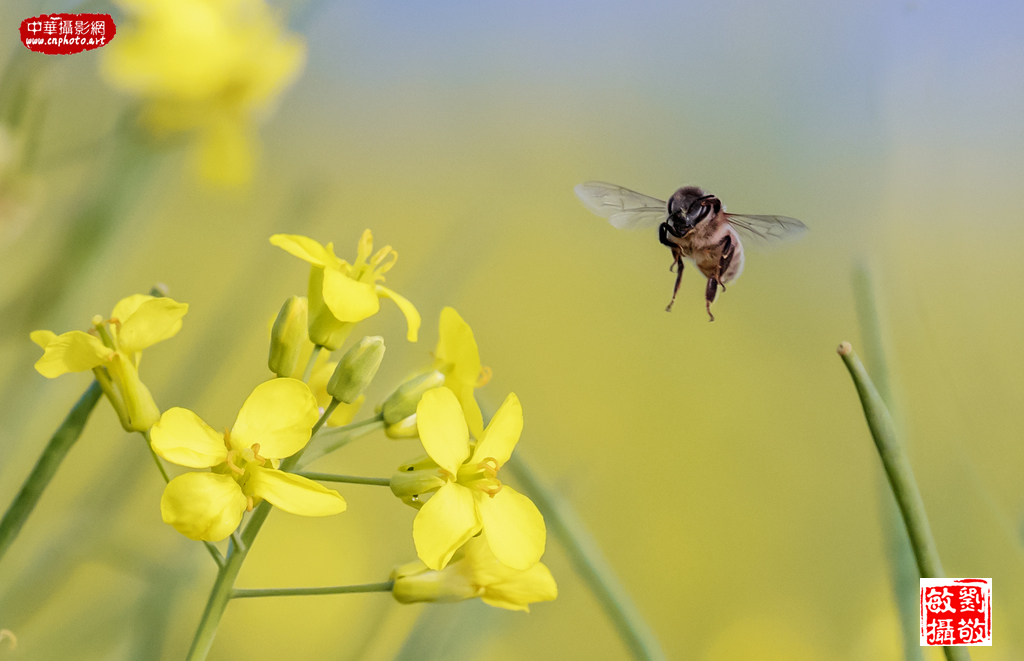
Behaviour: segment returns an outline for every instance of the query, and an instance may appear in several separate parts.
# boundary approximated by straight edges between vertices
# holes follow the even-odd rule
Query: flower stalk
[[[260,597],[289,596],[305,596],[381,592],[390,592],[394,585],[394,581],[355,585],[297,588],[234,589],[230,596],[234,599]]]
[[[241,544],[235,544],[234,539],[230,542],[228,555],[218,573],[185,661],[202,661],[206,659],[216,634],[219,624],[229,602],[235,595],[234,583],[249,551],[272,508],[269,502],[264,499],[253,511],[241,534]],[[318,432],[330,417],[337,405],[336,400],[320,417],[311,430],[311,438],[315,437]],[[283,460],[279,469],[286,472],[293,472],[302,453],[299,452]]]
[[[381,486],[390,487],[391,478],[380,478],[351,476],[317,472],[295,471],[294,474],[313,480],[325,482],[344,483]]]
[[[0,560],[15,539],[64,459],[80,436],[91,413],[102,395],[102,390],[98,381],[93,381],[73,407],[61,425],[53,435],[22,487],[0,522]]]
[[[883,400],[859,358],[847,341],[839,346],[838,351],[853,380],[863,408],[864,414],[908,533],[921,578],[942,578],[944,574],[936,545],[908,455],[899,440],[893,420]],[[966,647],[947,646],[943,648],[948,661],[969,661],[970,655]]]

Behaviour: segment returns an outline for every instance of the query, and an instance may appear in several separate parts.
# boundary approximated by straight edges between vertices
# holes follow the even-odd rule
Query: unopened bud
[[[390,480],[390,487],[394,495],[410,506],[419,509],[426,500],[423,496],[436,491],[448,482],[441,474],[441,469],[435,465],[432,469],[412,469],[395,471]]]
[[[308,342],[307,335],[307,300],[303,297],[291,296],[283,305],[272,327],[268,365],[271,371],[280,377],[289,377],[294,373],[304,344]]]
[[[384,430],[386,436],[391,439],[396,440],[404,440],[418,437],[417,417],[415,413],[391,425],[386,426]]]
[[[417,406],[424,393],[429,390],[444,385],[445,377],[441,372],[434,370],[413,378],[399,386],[395,391],[383,404],[382,413],[386,426],[392,425],[416,413]]]
[[[378,336],[366,337],[347,351],[341,359],[327,385],[327,392],[335,399],[348,404],[354,403],[370,383],[377,372],[384,356],[385,347],[383,338]]]
[[[396,568],[391,575],[394,585],[392,591],[394,598],[401,603],[433,602],[438,603],[451,603],[471,599],[483,595],[484,589],[473,584],[469,571],[464,571],[457,559],[453,558],[452,562],[444,569],[439,571],[431,570],[422,562],[416,561]]]
[[[339,321],[328,308],[322,294],[323,285],[324,269],[315,265],[311,267],[308,289],[308,332],[310,340],[316,345],[322,346],[331,351],[337,350],[345,341],[356,323]]]

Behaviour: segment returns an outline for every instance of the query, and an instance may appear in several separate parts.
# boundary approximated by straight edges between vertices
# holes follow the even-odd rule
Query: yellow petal
[[[346,502],[340,494],[304,477],[268,468],[250,465],[251,477],[248,484],[253,490],[254,495],[268,501],[276,507],[290,513],[305,516],[326,516],[340,513],[346,509]]]
[[[325,247],[313,239],[300,235],[276,234],[270,237],[270,243],[303,260],[322,268],[331,262],[331,255]]]
[[[96,337],[81,331],[71,331],[51,339],[45,347],[44,355],[36,362],[35,367],[38,372],[48,378],[54,378],[68,372],[80,372],[89,370],[102,364],[115,353],[107,347]]]
[[[248,502],[237,483],[230,477],[223,474],[190,472],[175,478],[165,488],[160,505],[163,520],[188,538],[196,540],[219,541],[227,537],[240,523]]]
[[[395,302],[405,317],[407,322],[407,340],[411,342],[416,342],[418,338],[418,331],[421,325],[421,319],[420,315],[412,303],[392,290],[381,285],[376,285],[376,291],[378,296],[390,299]]]
[[[483,438],[483,423],[482,414],[479,405],[475,399],[474,392],[474,387],[472,384],[453,380],[449,381],[446,377],[445,386],[452,390],[458,399],[463,411],[469,429],[474,438],[479,439]]]
[[[215,466],[226,461],[228,452],[222,434],[217,433],[192,411],[178,407],[166,410],[150,431],[152,448],[159,455],[172,463],[193,468],[205,468]]]
[[[259,454],[267,458],[276,459],[288,457],[304,447],[310,438],[312,428],[319,416],[316,401],[306,384],[299,380],[290,378],[278,378],[263,383],[256,387],[242,406],[231,432],[231,445],[237,449],[249,448],[256,443],[260,444]]]
[[[492,606],[513,610],[529,611],[528,604],[543,601],[549,601],[557,598],[557,586],[549,570],[543,563],[539,562],[529,569],[524,571],[510,568],[504,565],[495,557],[483,535],[470,539],[463,548],[464,564],[468,569],[473,584],[483,586],[484,592],[480,599]]]
[[[115,319],[121,322],[125,322],[132,316],[142,303],[156,298],[150,295],[136,294],[121,299],[115,306],[111,315],[111,319]]]
[[[58,337],[54,332],[46,330],[40,330],[30,333],[30,339],[41,348],[46,349],[50,342],[51,342]]]
[[[439,339],[434,355],[439,363],[450,365],[448,372],[439,365],[439,369],[456,380],[472,385],[476,383],[481,371],[481,363],[477,344],[472,330],[454,308],[446,307],[441,311],[439,327]]]
[[[132,354],[176,335],[182,326],[182,317],[187,313],[188,305],[169,298],[152,298],[141,303],[127,319],[122,319],[122,324],[118,334],[118,346],[125,353]]]
[[[474,451],[471,463],[477,463],[487,458],[492,458],[496,460],[499,467],[508,461],[520,437],[523,427],[523,414],[521,404],[515,393],[510,393],[499,409],[495,414]]]
[[[442,468],[454,475],[470,455],[469,432],[463,412],[455,395],[447,388],[441,387],[429,390],[424,393],[417,407],[417,423],[422,444],[428,455]]]
[[[519,610],[529,612],[528,604],[544,601],[550,601],[557,598],[557,585],[549,569],[542,563],[538,562],[528,570],[516,572],[515,576],[510,576],[485,588],[481,600],[489,605],[510,610]]]
[[[474,502],[472,490],[450,481],[438,490],[420,509],[413,523],[413,535],[418,557],[431,569],[439,570],[446,566],[454,553],[468,540],[480,531],[480,521]]]
[[[483,533],[492,551],[501,563],[514,569],[525,570],[536,564],[543,554],[546,541],[546,529],[542,515],[530,499],[505,485],[492,497],[478,491],[473,492],[483,527]]]
[[[378,295],[372,285],[356,281],[336,269],[329,268],[324,270],[322,294],[324,301],[336,320],[344,322],[357,322],[372,316],[378,312],[380,307]]]

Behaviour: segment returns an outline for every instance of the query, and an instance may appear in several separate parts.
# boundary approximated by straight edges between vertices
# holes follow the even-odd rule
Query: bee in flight
[[[619,186],[602,182],[586,182],[575,186],[575,194],[590,211],[609,220],[614,227],[624,229],[658,228],[660,242],[671,249],[674,258],[669,270],[676,273],[674,290],[666,311],[671,311],[682,280],[685,259],[693,263],[707,279],[705,294],[707,312],[712,322],[711,304],[715,301],[719,285],[725,292],[725,286],[740,276],[744,263],[744,252],[740,237],[762,244],[792,240],[802,235],[808,228],[799,221],[789,217],[769,215],[750,215],[726,213],[724,204],[716,197],[695,186],[686,186],[679,189],[666,202]]]

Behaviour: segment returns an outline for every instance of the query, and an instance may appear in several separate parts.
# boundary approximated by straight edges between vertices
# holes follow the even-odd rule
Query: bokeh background
[[[122,297],[162,282],[191,307],[179,337],[147,351],[142,374],[161,407],[190,406],[213,425],[227,426],[250,389],[266,378],[267,321],[289,294],[305,292],[306,267],[266,242],[272,232],[306,233],[349,254],[364,227],[401,253],[387,284],[412,299],[425,318],[420,343],[408,344],[398,310],[387,307],[359,330],[386,335],[389,354],[370,392],[373,403],[431,358],[440,308],[453,304],[472,326],[494,380],[479,393],[486,408],[514,390],[524,402],[526,429],[519,449],[578,510],[672,659],[855,660],[904,658],[888,569],[881,470],[849,378],[834,351],[840,340],[861,341],[850,274],[861,263],[873,272],[900,419],[947,572],[994,578],[994,646],[972,652],[981,661],[1024,659],[1024,444],[1022,440],[1024,295],[1024,6],[1013,1],[728,2],[375,2],[347,0],[271,2],[308,42],[308,65],[262,130],[262,157],[250,185],[225,191],[202,183],[181,148],[124,168],[124,209],[79,236],[75,224],[117,163],[113,137],[134,100],[110,89],[97,73],[102,50],[58,58],[22,53],[16,30],[22,18],[74,5],[13,0],[0,4],[2,58],[30,56],[46,103],[36,173],[41,189],[32,213],[0,228],[0,505],[7,506],[55,426],[88,383],[86,374],[49,381],[34,372],[29,330],[82,328]],[[138,435],[126,435],[103,402],[0,569],[0,626],[17,632],[20,645],[2,659],[178,659],[185,654],[215,572],[204,550],[159,521],[161,482]],[[524,616],[478,605],[401,607],[386,594],[247,600],[228,607],[211,659],[622,659],[627,651],[553,538],[545,560],[560,583],[560,598]],[[608,180],[661,197],[694,182],[719,195],[734,212],[791,214],[812,228],[801,243],[749,254],[745,275],[718,300],[712,325],[703,311],[703,280],[688,270],[673,314],[663,312],[671,291],[670,256],[651,233],[620,233],[579,206],[571,188],[585,179]],[[341,485],[350,511],[324,520],[272,514],[238,581],[241,588],[376,582],[413,556],[411,511],[382,488]],[[322,470],[384,476],[418,452],[416,443],[369,437],[316,465]]]

